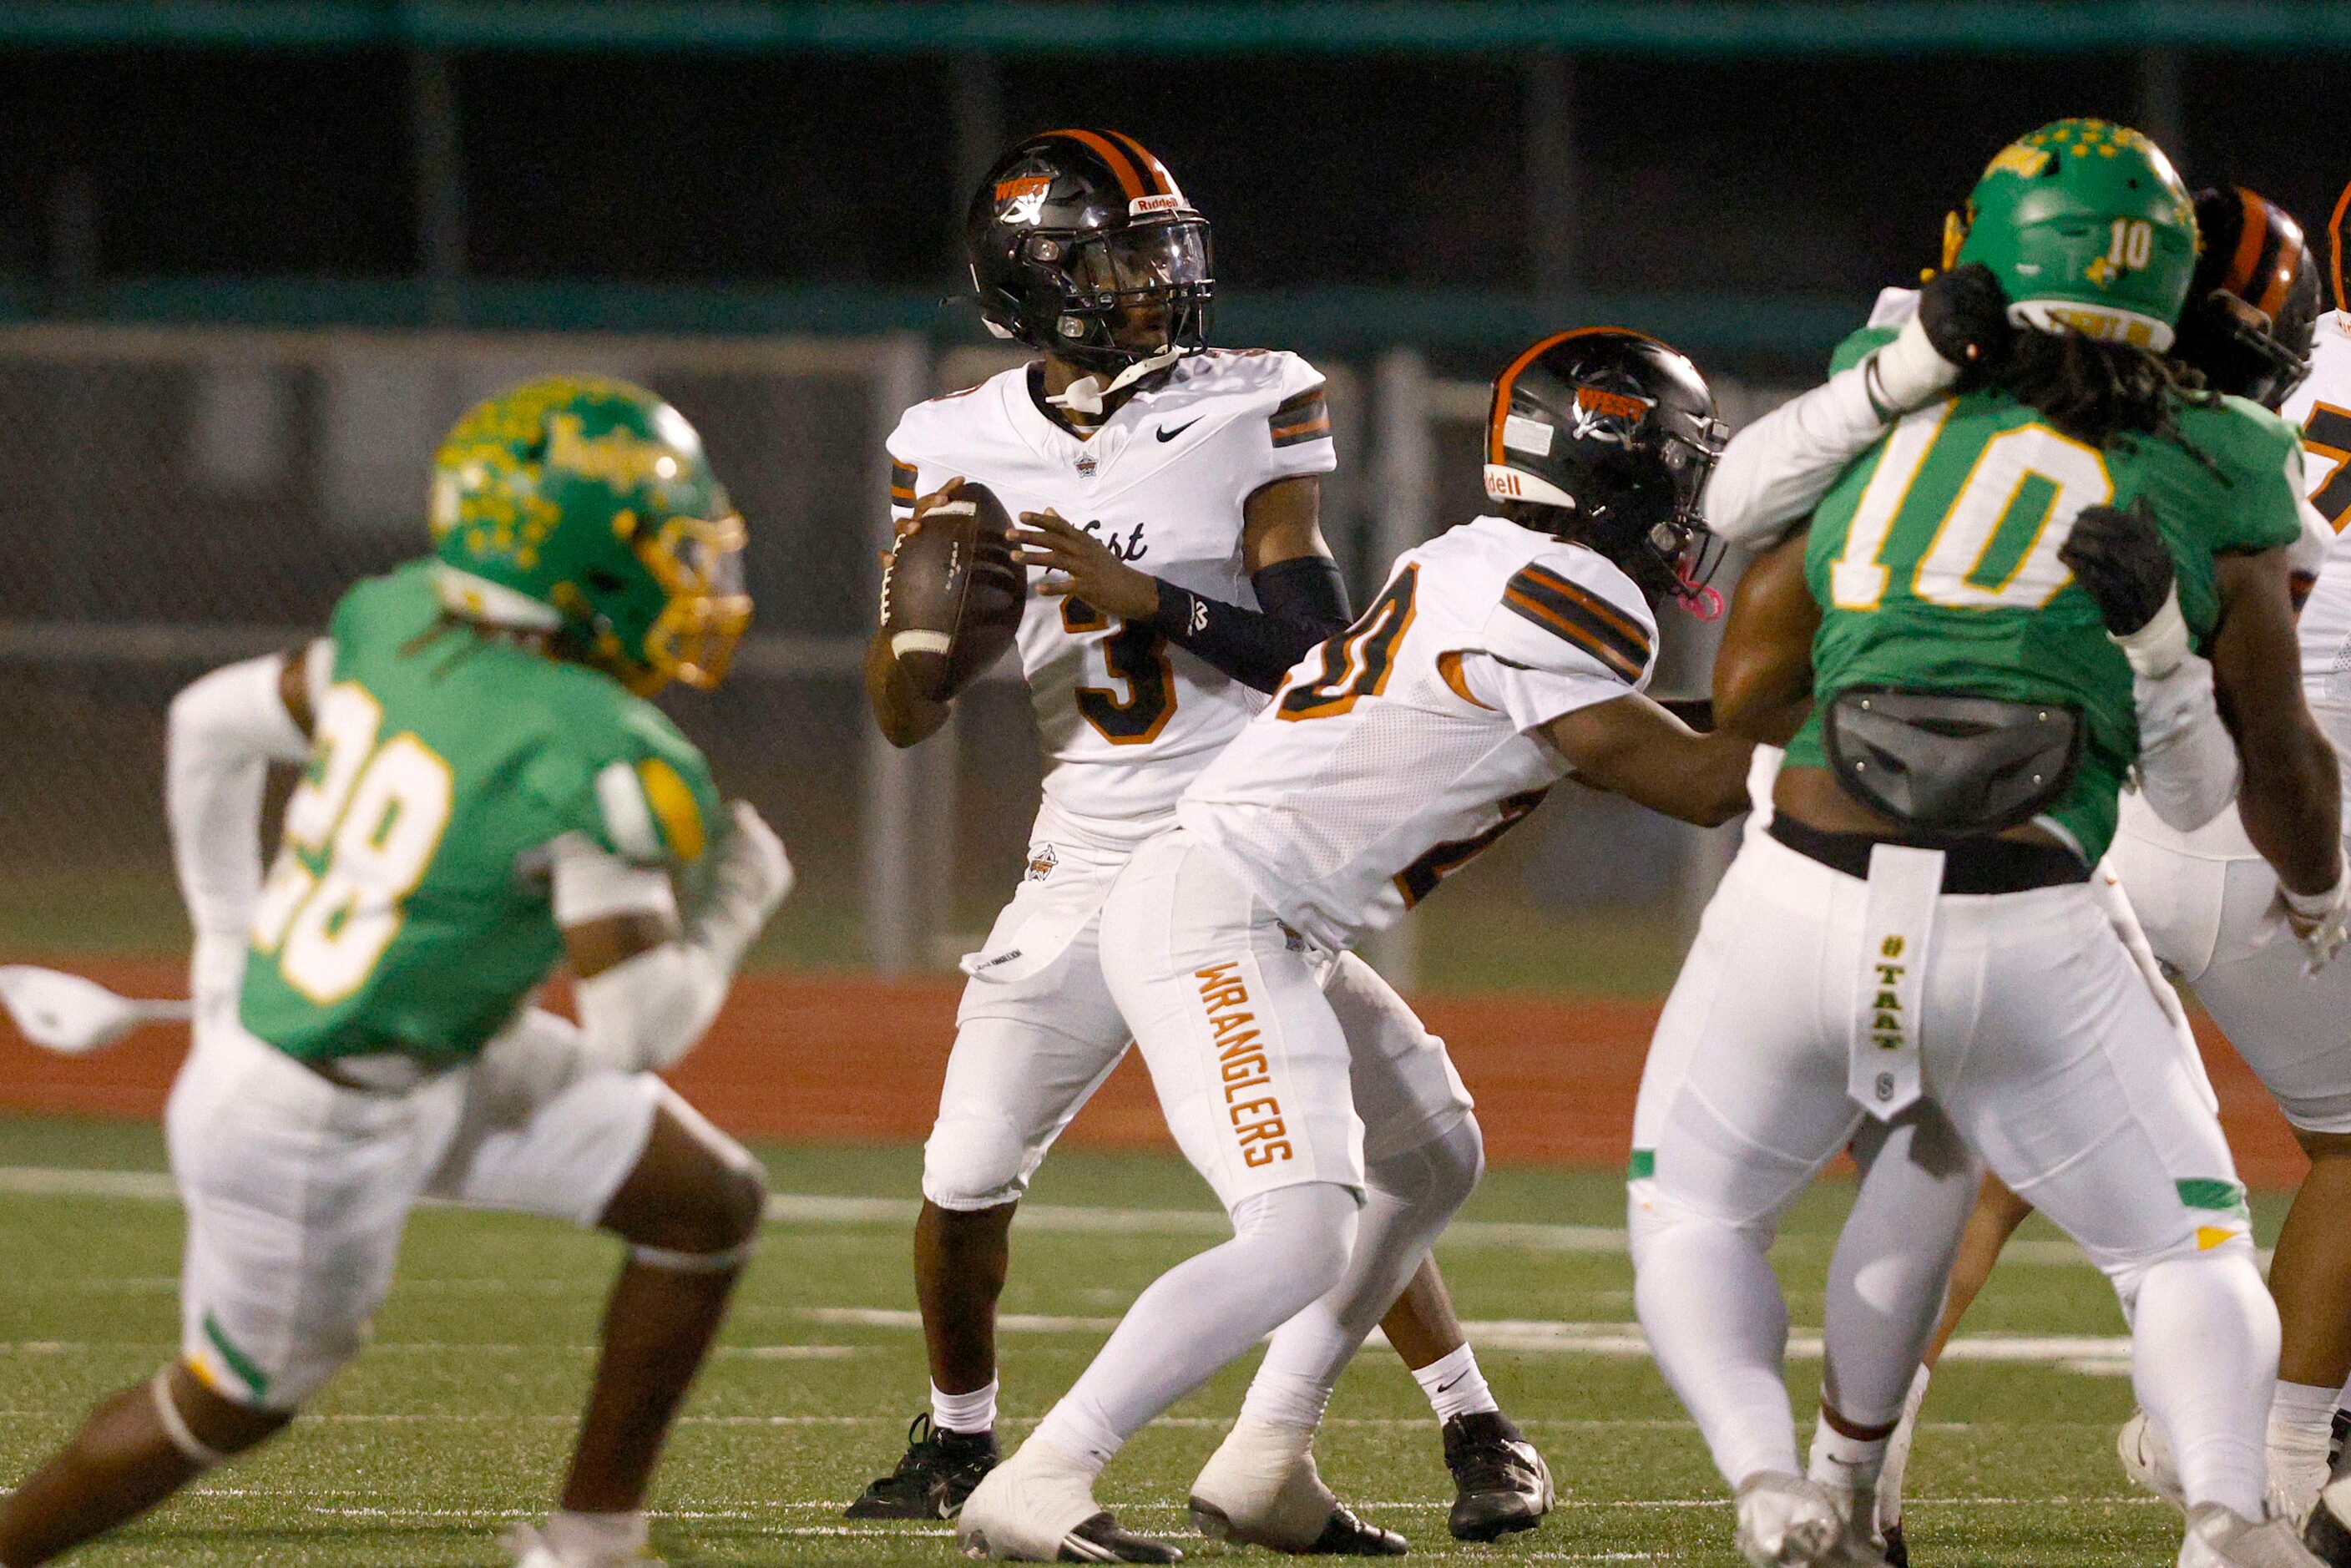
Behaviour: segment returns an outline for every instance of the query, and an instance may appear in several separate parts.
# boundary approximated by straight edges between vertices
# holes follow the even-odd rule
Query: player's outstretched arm
[[[2341,850],[2341,787],[2335,756],[2302,699],[2299,654],[2290,596],[2290,565],[2284,549],[2221,556],[2217,562],[2222,616],[2210,652],[2222,717],[2235,737],[2241,772],[2238,810],[2248,837],[2277,871],[2299,932],[2308,943],[2318,927],[2334,926],[2338,946],[2347,882]]]
[[[1810,711],[1813,688],[1812,646],[1821,616],[1804,574],[1808,533],[1799,532],[1760,555],[1740,578],[1714,668],[1712,702],[1715,727],[1761,745],[1785,746],[1802,727]]]
[[[594,1064],[625,1071],[661,1071],[681,1060],[715,1021],[746,952],[792,884],[794,874],[780,841],[747,802],[734,803],[732,830],[719,845],[710,892],[699,909],[679,923],[668,872],[613,856],[581,835],[569,835],[555,846],[554,906],[576,977],[582,1053]]]
[[[1699,735],[1643,694],[1630,692],[1625,696],[1578,709],[1549,722],[1543,731],[1569,761],[1583,782],[1614,792],[1666,815],[1709,828],[1728,821],[1748,808],[1747,778],[1753,749],[1750,742],[1722,730]]]
[[[214,998],[234,994],[242,978],[247,934],[262,883],[261,813],[267,766],[272,762],[299,764],[308,757],[311,706],[308,674],[314,657],[305,650],[247,660],[212,671],[178,693],[170,706],[166,746],[166,808],[177,878],[196,940],[190,983],[200,1010]]]
[[[1201,595],[1142,571],[1122,560],[1099,539],[1051,512],[1023,514],[1016,536],[1024,563],[1052,573],[1038,588],[1043,595],[1075,597],[1104,614],[1146,622],[1211,665],[1256,690],[1273,692],[1299,659],[1345,627],[1350,618],[1344,583],[1319,528],[1320,478],[1307,474],[1276,480],[1254,491],[1244,503],[1243,556],[1259,607],[1255,610]]]

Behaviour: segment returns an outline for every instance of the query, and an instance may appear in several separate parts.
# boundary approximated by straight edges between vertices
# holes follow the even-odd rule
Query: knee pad
[[[1448,1213],[1459,1207],[1474,1190],[1485,1171],[1482,1131],[1473,1113],[1430,1139],[1398,1154],[1366,1162],[1367,1186],[1415,1207],[1441,1207]]]
[[[1033,1164],[1031,1153],[1009,1119],[997,1113],[942,1115],[925,1144],[922,1188],[925,1197],[940,1208],[961,1211],[980,1210],[1019,1201],[1024,1194]]]
[[[1678,1228],[1699,1227],[1747,1238],[1767,1253],[1776,1238],[1776,1225],[1765,1219],[1742,1223],[1709,1214],[1661,1188],[1653,1176],[1638,1177],[1628,1182],[1628,1249],[1637,1270],[1646,1244]]]
[[[1265,1251],[1275,1262],[1266,1272],[1268,1291],[1292,1297],[1291,1311],[1283,1312],[1284,1319],[1334,1288],[1344,1275],[1353,1252],[1361,1207],[1352,1188],[1321,1181],[1275,1189],[1243,1199],[1232,1211],[1237,1243]]]

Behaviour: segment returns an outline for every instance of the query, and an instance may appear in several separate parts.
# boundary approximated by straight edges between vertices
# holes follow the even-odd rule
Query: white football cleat
[[[2145,1410],[2136,1410],[2119,1430],[2116,1442],[2118,1458],[2127,1476],[2136,1485],[2161,1498],[2185,1512],[2188,1508],[2173,1455],[2161,1427]]]
[[[661,1561],[635,1549],[595,1552],[586,1555],[559,1552],[539,1527],[523,1522],[510,1527],[500,1538],[500,1544],[515,1555],[515,1568],[664,1568]]]
[[[1830,1491],[1816,1482],[1789,1474],[1767,1473],[1750,1478],[1736,1492],[1736,1547],[1755,1568],[1814,1568],[1839,1561],[1834,1555],[1845,1535],[1844,1521]]]
[[[1340,1501],[1321,1479],[1311,1449],[1311,1429],[1243,1416],[1196,1478],[1189,1496],[1190,1517],[1204,1535],[1294,1554],[1374,1556],[1404,1556],[1407,1546],[1402,1535],[1364,1523]]]
[[[2304,1546],[2289,1522],[2278,1518],[2256,1523],[2219,1504],[2203,1504],[2189,1511],[2187,1531],[2178,1561],[2178,1568],[2325,1568],[2323,1562]]]
[[[1884,1568],[1887,1562],[1886,1541],[1879,1527],[1876,1487],[1855,1485],[1850,1480],[1825,1480],[1814,1476],[1812,1480],[1827,1493],[1840,1518],[1839,1538],[1827,1554],[1817,1561],[1825,1568]]]
[[[1166,1543],[1127,1531],[1092,1498],[1091,1473],[1076,1460],[1033,1438],[985,1475],[966,1500],[955,1523],[957,1539],[967,1557],[1034,1562],[1125,1562],[1169,1563],[1183,1561],[1181,1552]]]

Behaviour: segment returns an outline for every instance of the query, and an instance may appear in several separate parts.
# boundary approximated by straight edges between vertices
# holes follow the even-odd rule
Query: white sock
[[[2267,1428],[2267,1457],[2273,1489],[2297,1507],[2314,1498],[2326,1483],[2332,1418],[2340,1390],[2333,1387],[2295,1384],[2280,1379],[2274,1385]]]
[[[643,1552],[648,1542],[648,1526],[643,1512],[595,1513],[559,1510],[552,1513],[541,1532],[549,1546],[563,1557],[625,1556]]]
[[[1358,1206],[1352,1189],[1320,1182],[1280,1188],[1245,1199],[1233,1209],[1235,1238],[1174,1267],[1143,1292],[1085,1372],[1041,1421],[1034,1437],[1100,1470],[1134,1433],[1337,1285],[1345,1272],[1355,1235]]]
[[[2280,1333],[2276,1310],[2247,1246],[2233,1244],[2209,1252],[2165,1260],[2147,1270],[2137,1293],[2132,1350],[2133,1381],[2142,1406],[2162,1427],[2171,1443],[2187,1504],[2220,1503],[2252,1520],[2266,1515],[2265,1426],[2276,1369]]]
[[[999,1379],[992,1379],[981,1388],[966,1394],[950,1394],[940,1389],[935,1382],[931,1386],[932,1416],[935,1427],[944,1431],[969,1435],[990,1432],[995,1425]]]
[[[1842,1493],[1875,1492],[1889,1446],[1890,1435],[1872,1439],[1855,1438],[1834,1428],[1824,1411],[1817,1420],[1807,1473],[1810,1479]]]
[[[1496,1412],[1499,1409],[1481,1372],[1473,1348],[1466,1343],[1437,1360],[1412,1373],[1426,1396],[1440,1425],[1457,1416],[1475,1413]]]
[[[1636,1312],[1663,1375],[1704,1435],[1719,1470],[1734,1490],[1758,1474],[1801,1475],[1792,1414],[1782,1370],[1789,1322],[1785,1304],[1759,1239],[1727,1223],[1688,1215],[1665,1219],[1656,1210],[1636,1211],[1633,1238]]]
[[[1907,1463],[1917,1434],[1919,1415],[1933,1371],[1923,1364],[1915,1375],[1897,1427],[1889,1441],[1876,1488],[1876,1520],[1881,1531],[1900,1522]]]
[[[1242,1414],[1280,1425],[1318,1427],[1340,1375],[1412,1280],[1437,1239],[1474,1188],[1483,1167],[1482,1135],[1474,1117],[1466,1117],[1448,1131],[1411,1149],[1367,1164],[1367,1189],[1346,1271],[1337,1285],[1279,1328],[1244,1401]]]

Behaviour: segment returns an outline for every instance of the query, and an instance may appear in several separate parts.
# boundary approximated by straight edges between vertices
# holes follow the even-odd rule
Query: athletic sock
[[[2247,1246],[2233,1245],[2210,1251],[2164,1260],[2147,1270],[2137,1290],[2133,1326],[2132,1375],[2141,1406],[2169,1438],[2187,1505],[2220,1502],[2250,1520],[2267,1513],[2264,1434],[2279,1346],[2278,1315]]]
[[[996,1421],[999,1380],[993,1378],[981,1388],[964,1394],[950,1394],[940,1389],[935,1382],[930,1385],[933,1426],[942,1431],[965,1435],[983,1434],[992,1430]]]
[[[2314,1498],[2327,1480],[2333,1413],[2340,1390],[2333,1387],[2295,1384],[2280,1379],[2275,1385],[2267,1425],[2267,1456],[2273,1490],[2298,1510]]]
[[[1663,1375],[1701,1430],[1719,1470],[1734,1490],[1757,1474],[1801,1474],[1793,1417],[1782,1369],[1789,1321],[1784,1301],[1758,1238],[1724,1222],[1692,1216],[1662,1221],[1646,1211],[1635,1211],[1633,1240],[1637,1314]]]
[[[1499,1408],[1479,1368],[1473,1347],[1465,1343],[1447,1354],[1412,1373],[1426,1396],[1440,1425],[1458,1416],[1475,1413],[1499,1412]]]
[[[1344,1273],[1355,1238],[1358,1206],[1353,1191],[1332,1183],[1318,1182],[1278,1188],[1243,1199],[1233,1207],[1234,1238],[1176,1266],[1143,1291],[1097,1356],[1039,1425],[1033,1437],[1099,1471],[1132,1435],[1336,1285]]]
[[[1809,1459],[1808,1477],[1842,1495],[1869,1494],[1874,1497],[1888,1450],[1891,1434],[1873,1438],[1856,1438],[1836,1429],[1824,1409],[1817,1421]]]
[[[565,1559],[622,1558],[644,1552],[648,1541],[647,1521],[642,1511],[601,1513],[559,1510],[552,1513],[540,1533],[557,1555]]]
[[[1916,1438],[1921,1406],[1932,1376],[1932,1368],[1922,1364],[1915,1374],[1899,1424],[1889,1442],[1878,1479],[1876,1499],[1876,1520],[1881,1532],[1901,1521],[1907,1467]]]

